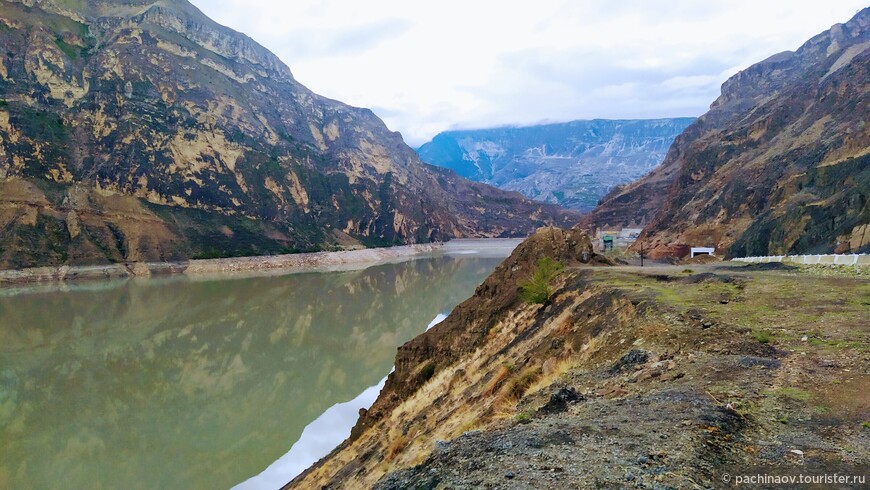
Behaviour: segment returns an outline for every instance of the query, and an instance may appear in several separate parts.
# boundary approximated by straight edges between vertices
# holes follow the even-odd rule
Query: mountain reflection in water
[[[397,346],[422,332],[430,320],[468,297],[502,258],[440,256],[372,267],[359,271],[195,280],[183,276],[109,283],[103,288],[88,286],[0,294],[0,488],[48,488],[60,484],[65,488],[227,488],[257,474],[288,451],[306,426],[332,405],[352,399],[377,382],[391,369]]]

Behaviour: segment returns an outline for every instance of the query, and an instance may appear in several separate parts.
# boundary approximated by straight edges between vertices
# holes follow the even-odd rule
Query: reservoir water
[[[0,291],[0,488],[229,488],[256,475],[288,452],[306,428],[332,406],[342,406],[379,383],[391,368],[397,346],[423,332],[432,319],[466,299],[511,249],[505,246],[480,254],[467,245],[442,254],[354,271],[201,278],[179,276]]]

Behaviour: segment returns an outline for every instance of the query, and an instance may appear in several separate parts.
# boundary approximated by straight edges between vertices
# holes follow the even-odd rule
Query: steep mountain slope
[[[695,118],[675,118],[654,120],[585,120],[527,127],[508,127],[489,129],[443,132],[417,150],[424,161],[453,170],[464,177],[491,184],[503,189],[518,191],[530,198],[559,204],[582,211],[588,211],[614,186],[636,180],[661,163],[674,140]]]
[[[870,128],[870,9],[865,9],[845,24],[840,24],[806,42],[798,51],[780,53],[739,73],[723,84],[721,96],[712,104],[711,109],[676,139],[661,167],[639,181],[611,192],[597,209],[583,219],[583,226],[646,224],[640,241],[656,255],[665,255],[673,244],[711,245],[732,256],[867,250],[870,238]]]
[[[571,214],[458,178],[454,173],[422,164],[414,152],[370,111],[320,97],[296,82],[286,64],[247,37],[213,22],[184,0],[75,0],[3,1],[0,5],[0,39],[4,47],[0,67],[0,268],[47,264],[170,259],[201,255],[243,255],[340,246],[383,245],[444,239],[458,236],[523,234],[546,222],[572,220]]]
[[[349,439],[284,487],[295,489],[517,488],[522,489],[579,488],[720,488],[723,475],[751,467],[772,467],[779,474],[846,474],[849,466],[870,463],[869,431],[861,425],[870,415],[866,320],[869,307],[860,300],[870,291],[870,281],[860,277],[824,277],[788,266],[775,270],[720,264],[686,267],[589,267],[593,243],[581,231],[543,229],[525,241],[442,323],[398,348],[393,371],[370,410],[363,410]],[[552,280],[552,296],[543,304],[527,304],[517,293],[542,256],[564,263],[566,268]]]

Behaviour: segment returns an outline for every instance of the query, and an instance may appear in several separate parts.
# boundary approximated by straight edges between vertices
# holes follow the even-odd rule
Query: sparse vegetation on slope
[[[767,272],[725,263],[697,265],[687,274],[682,267],[587,267],[544,244],[543,236],[523,246],[441,325],[400,349],[396,371],[372,409],[363,416],[352,438],[289,486],[296,488],[326,485],[355,488],[478,487],[509,485],[521,488],[548,488],[591,484],[616,487],[638,483],[679,488],[715,485],[726,467],[773,464],[792,468],[804,461],[786,456],[795,448],[821,466],[870,463],[862,422],[868,420],[868,360],[863,346],[870,345],[866,323],[870,310],[859,299],[870,286],[860,277],[820,277],[795,268]],[[530,272],[541,255],[567,264],[554,281],[549,305],[527,304],[511,291],[529,272],[510,273],[520,262]],[[429,381],[418,385],[407,374],[434,361],[438,366]],[[396,429],[408,437],[401,451],[389,450],[390,460],[380,459]],[[756,340],[759,333],[769,333],[766,344]]]
[[[0,63],[0,209],[0,269],[28,267],[261,255],[289,252],[387,246],[473,236],[523,236],[546,224],[572,225],[579,215],[461,178],[453,172],[423,164],[410,147],[371,112],[316,95],[298,83],[275,55],[245,36],[213,22],[185,0],[157,2],[29,2],[0,0],[0,42],[7,54]]]
[[[635,250],[642,244],[653,259],[689,252],[685,246],[714,246],[719,254],[734,257],[784,254],[870,252],[870,124],[870,93],[867,89],[870,72],[870,8],[865,8],[848,21],[810,39],[794,52],[783,52],[741,71],[723,84],[721,96],[711,105],[711,109],[677,137],[662,165],[635,183],[613,190],[592,213],[582,218],[585,226],[645,225]]]
[[[555,261],[548,257],[543,257],[538,260],[534,271],[529,279],[520,283],[520,298],[524,301],[531,304],[543,304],[548,301],[553,292],[551,284],[557,275],[564,267],[561,263]]]

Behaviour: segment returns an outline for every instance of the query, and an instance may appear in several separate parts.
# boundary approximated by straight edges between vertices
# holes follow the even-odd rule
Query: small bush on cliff
[[[533,413],[529,411],[523,411],[516,415],[515,419],[517,423],[523,424],[527,424],[531,422],[532,420]]]
[[[536,264],[536,268],[530,279],[520,283],[520,298],[527,303],[532,304],[542,304],[546,303],[553,292],[550,285],[551,282],[564,267],[561,263],[555,261],[548,257],[544,257],[537,260]]]
[[[424,383],[433,377],[436,369],[436,366],[434,362],[430,362],[423,366],[420,370],[418,374],[418,378],[421,383]]]
[[[386,450],[386,456],[387,461],[391,461],[408,445],[409,441],[408,437],[404,435],[400,434],[395,437],[391,439],[389,444]]]

